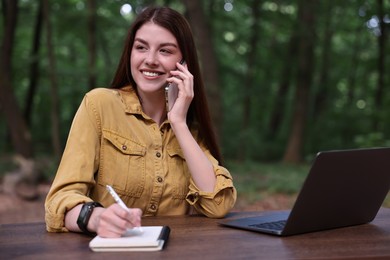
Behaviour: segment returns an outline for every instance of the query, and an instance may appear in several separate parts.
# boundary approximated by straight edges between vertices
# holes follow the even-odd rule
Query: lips
[[[151,71],[147,71],[143,70],[142,73],[144,75],[148,77],[156,77],[163,74],[164,73],[155,72]]]

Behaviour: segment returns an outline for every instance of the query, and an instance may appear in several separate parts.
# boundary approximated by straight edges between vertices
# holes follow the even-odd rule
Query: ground
[[[44,222],[44,200],[50,186],[41,184],[39,187],[39,197],[35,200],[30,201],[21,199],[15,195],[9,195],[2,192],[0,194],[0,224],[16,223],[29,222]]]
[[[44,201],[50,185],[44,184],[39,184],[39,195],[38,199],[31,201],[23,200],[16,196],[8,195],[0,192],[0,224],[31,222],[44,222]],[[295,199],[294,196],[278,195],[273,195],[263,198],[262,200],[251,203],[243,199],[237,201],[234,211],[244,210],[249,211],[276,210],[283,209],[287,209],[291,207],[292,203]]]

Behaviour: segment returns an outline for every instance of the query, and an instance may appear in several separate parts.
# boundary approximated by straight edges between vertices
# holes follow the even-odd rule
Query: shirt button
[[[163,182],[163,178],[159,176],[158,178],[157,176],[157,180],[159,183]]]
[[[161,157],[161,153],[160,152],[156,152],[156,155],[159,159]]]
[[[126,145],[122,145],[122,150],[127,150],[127,146]]]
[[[196,193],[190,195],[189,198],[189,200],[193,202],[197,201],[198,197],[199,197],[199,193],[198,192],[194,192]]]
[[[156,211],[157,206],[154,204],[153,203],[150,207],[150,209],[154,211],[155,209]]]

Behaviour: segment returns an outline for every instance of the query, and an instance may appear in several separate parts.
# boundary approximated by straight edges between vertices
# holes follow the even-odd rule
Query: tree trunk
[[[188,20],[194,33],[195,38],[197,41],[201,63],[202,73],[205,83],[208,99],[213,101],[209,102],[210,106],[211,118],[216,128],[217,137],[219,134],[223,115],[222,110],[222,106],[220,84],[216,54],[213,45],[211,30],[211,26],[207,23],[206,18],[203,12],[202,5],[198,1],[188,0],[184,0],[184,3],[188,12]]]
[[[291,131],[283,159],[283,163],[297,163],[301,162],[302,158],[303,142],[304,130],[307,118],[307,113],[309,101],[309,93],[312,82],[314,62],[315,23],[316,9],[317,1],[307,0],[300,0],[298,6],[298,20],[299,50],[298,63],[297,80],[293,114]]]
[[[31,55],[30,74],[29,78],[30,78],[29,86],[25,104],[24,113],[24,117],[26,121],[29,126],[31,125],[31,114],[33,105],[33,101],[37,87],[37,85],[39,78],[39,63],[40,59],[39,54],[41,35],[42,31],[43,9],[42,0],[39,0],[39,4],[38,11],[35,24],[34,31],[33,41]]]
[[[353,44],[351,47],[352,51],[352,56],[348,72],[347,79],[348,92],[347,95],[348,99],[347,100],[347,106],[351,106],[355,105],[353,103],[355,99],[357,87],[356,81],[357,79],[357,73],[361,60],[359,56],[366,46],[363,42],[361,35],[363,32],[362,26],[361,28],[360,24],[356,29],[354,33],[354,37]]]
[[[18,1],[14,0],[3,0],[5,28],[4,29],[4,36],[1,43],[0,80],[0,104],[6,119],[6,123],[10,133],[12,143],[16,154],[15,158],[19,158],[16,162],[20,167],[12,172],[6,172],[3,177],[2,190],[6,193],[16,194],[24,199],[35,199],[38,195],[36,184],[39,174],[36,169],[33,157],[33,153],[31,135],[20,109],[14,94],[12,84],[12,55],[15,32],[17,21],[18,5]]]
[[[98,35],[100,45],[104,62],[104,63],[107,68],[112,68],[113,66],[114,68],[113,63],[111,56],[110,50],[107,45],[107,41],[103,34],[101,33],[96,34]],[[104,76],[104,82],[107,82],[104,84],[109,84],[111,80],[111,78],[110,73],[105,73]]]
[[[5,26],[4,30],[4,36],[1,42],[1,50],[0,71],[0,104],[5,117],[6,122],[10,135],[11,142],[16,153],[19,154],[25,158],[29,158],[33,157],[33,153],[31,135],[26,123],[23,117],[15,96],[12,85],[12,56],[15,32],[17,21],[18,5],[18,1],[12,0],[3,0]]]
[[[380,35],[377,37],[378,41],[378,62],[377,66],[378,72],[378,79],[376,92],[375,97],[376,110],[380,113],[378,114],[381,115],[382,106],[383,102],[383,96],[385,85],[384,81],[385,75],[385,57],[386,53],[385,49],[386,33],[387,35],[386,29],[386,25],[384,19],[384,7],[383,0],[377,0],[378,14],[379,23],[380,31]],[[374,130],[379,131],[380,129],[380,123],[382,120],[380,117],[376,116],[374,118]]]
[[[270,139],[275,139],[277,134],[280,130],[280,126],[282,122],[286,104],[287,96],[291,83],[292,74],[294,66],[293,63],[296,59],[297,53],[297,38],[296,34],[293,34],[290,39],[288,47],[288,51],[286,55],[286,58],[284,62],[284,66],[280,77],[281,81],[278,88],[277,93],[273,107],[274,107],[269,124],[267,137],[272,138]]]
[[[48,71],[49,71],[50,82],[51,104],[50,114],[51,116],[51,123],[52,145],[54,154],[56,158],[60,158],[62,149],[61,147],[60,140],[59,114],[58,84],[56,67],[56,63],[53,45],[52,40],[52,33],[50,17],[50,7],[49,0],[43,0],[44,8],[44,18],[46,30],[46,40],[48,53],[49,67]]]
[[[96,87],[96,49],[97,51],[96,44],[96,0],[89,0],[87,1],[88,17],[88,42],[89,56],[88,77],[88,83],[89,89],[92,89]]]
[[[332,8],[334,4],[326,1],[324,4],[326,5],[325,12],[325,30],[323,40],[323,44],[321,56],[321,68],[318,85],[318,89],[314,99],[313,114],[312,112],[311,118],[314,120],[318,120],[323,111],[324,111],[327,104],[327,100],[329,99],[329,91],[328,87],[329,83],[329,69],[331,54],[333,31],[331,27],[332,12]]]
[[[252,102],[253,104],[253,98],[255,94],[255,80],[254,78],[256,74],[255,64],[258,59],[258,50],[257,45],[259,41],[260,29],[259,30],[260,16],[260,9],[263,1],[252,0],[251,9],[252,11],[253,23],[252,27],[250,31],[250,41],[249,39],[250,50],[247,54],[247,70],[243,84],[244,87],[243,92],[243,100],[242,128],[241,132],[238,136],[242,139],[240,143],[241,143],[241,147],[238,151],[238,159],[241,160],[248,158],[248,148],[251,142],[249,134],[245,134],[247,130],[252,129],[250,124],[252,115],[251,116],[251,111],[253,111]]]

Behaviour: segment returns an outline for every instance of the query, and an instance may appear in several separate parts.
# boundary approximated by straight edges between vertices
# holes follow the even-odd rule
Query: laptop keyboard
[[[282,221],[269,222],[265,223],[255,224],[250,225],[251,227],[255,227],[264,229],[275,230],[283,230],[284,227],[286,223],[286,220],[280,220]]]

